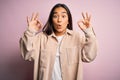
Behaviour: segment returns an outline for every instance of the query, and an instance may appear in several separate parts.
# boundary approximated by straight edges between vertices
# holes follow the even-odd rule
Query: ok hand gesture
[[[89,13],[84,14],[83,12],[82,15],[83,19],[79,21],[78,22],[78,26],[79,26],[81,30],[88,29],[86,28],[90,27],[90,22],[91,16],[87,14]]]
[[[38,13],[34,14],[36,13],[33,13],[31,19],[28,17],[27,18],[27,23],[29,28],[34,29],[37,31],[38,31],[42,28],[42,24],[41,23],[38,19]]]

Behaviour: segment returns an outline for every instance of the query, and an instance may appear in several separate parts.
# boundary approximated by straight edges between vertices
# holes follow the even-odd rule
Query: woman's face
[[[55,31],[56,36],[58,36],[62,35],[66,32],[67,26],[69,22],[68,21],[68,17],[67,12],[63,7],[59,7],[55,9],[54,12],[52,19],[53,23],[53,24]]]

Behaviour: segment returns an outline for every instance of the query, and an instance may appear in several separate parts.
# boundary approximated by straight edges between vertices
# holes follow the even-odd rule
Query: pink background
[[[73,17],[74,29],[75,30],[80,31],[77,25],[77,21],[82,18],[81,13],[82,12],[88,12],[93,15],[92,16],[92,24],[96,33],[99,45],[98,46],[98,54],[96,59],[91,63],[84,63],[84,80],[120,80],[120,53],[120,5],[120,1],[118,0],[65,0],[37,0],[0,0],[0,80],[32,80],[33,66],[33,62],[28,62],[23,60],[20,54],[19,45],[19,40],[22,34],[25,30],[27,26],[26,21],[26,16],[31,16],[32,12],[39,12],[40,14],[40,19],[43,23],[44,25],[47,20],[50,11],[54,4],[59,3],[59,2],[64,3],[68,6],[71,11]]]

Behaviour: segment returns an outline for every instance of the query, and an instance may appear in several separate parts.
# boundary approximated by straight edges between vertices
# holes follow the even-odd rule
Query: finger
[[[30,21],[30,18],[27,16],[27,23],[31,22]]]
[[[89,22],[91,18],[91,15],[88,15],[87,11],[86,13],[86,17]]]
[[[31,20],[37,20],[35,19],[39,16],[38,15],[37,13],[33,13],[32,16]]]
[[[83,22],[81,23],[85,25],[85,23],[83,20],[80,22]]]
[[[76,23],[80,26],[81,26],[85,23],[83,22],[85,21],[81,20]]]
[[[39,16],[39,15],[38,11],[35,15],[34,21],[35,20],[37,20]]]
[[[91,15],[89,15],[88,20],[89,22],[91,19]]]
[[[42,28],[43,23],[42,25],[42,22],[39,20],[37,20],[37,24],[38,22]]]
[[[86,11],[86,18],[89,19],[88,13]]]
[[[84,20],[85,18],[84,13],[82,11],[82,16]]]
[[[32,16],[31,21],[34,20],[34,13],[32,13]]]

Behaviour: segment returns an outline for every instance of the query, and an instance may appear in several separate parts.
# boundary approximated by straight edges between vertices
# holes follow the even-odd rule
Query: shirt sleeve
[[[83,37],[82,40],[83,45],[82,48],[82,61],[85,62],[89,62],[93,61],[96,57],[97,53],[97,42],[95,34],[92,27],[90,27],[84,30],[83,31],[85,35],[84,39]]]
[[[35,38],[39,37],[37,35],[37,31],[33,30],[35,29],[28,28],[24,33],[22,37],[21,37],[19,42],[20,44],[20,50],[22,54],[22,56],[25,60],[29,60],[30,61],[34,60],[35,52],[36,51],[35,46],[34,46],[37,39]]]

